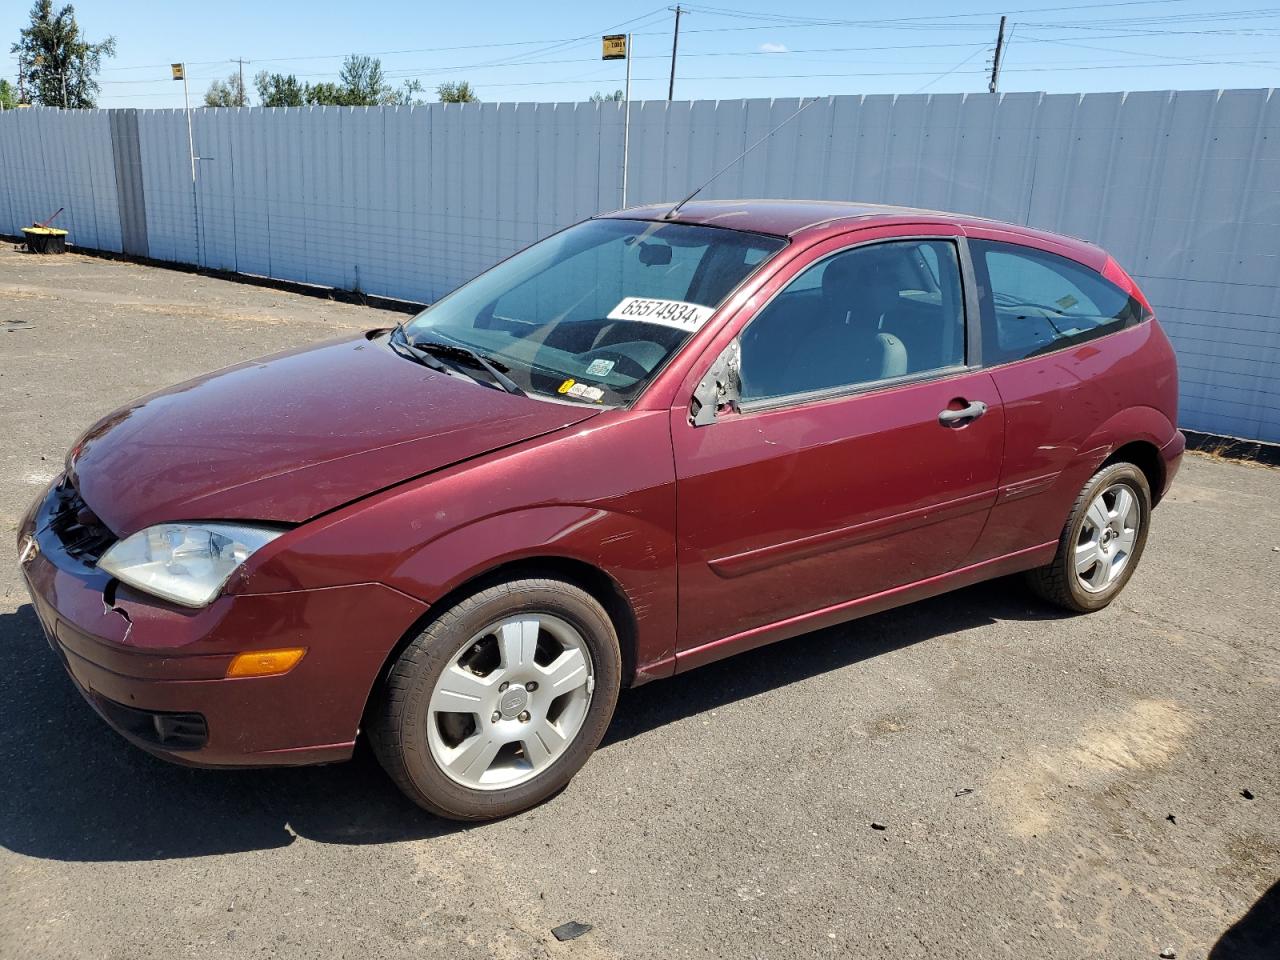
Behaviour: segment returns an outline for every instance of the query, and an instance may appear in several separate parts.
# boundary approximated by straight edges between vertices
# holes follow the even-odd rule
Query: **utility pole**
[[[626,59],[626,77],[623,98],[624,119],[623,132],[621,186],[621,205],[624,209],[627,205],[629,162],[629,140],[631,97],[631,61],[633,54],[633,38],[631,34],[615,34],[602,36],[602,60]]]
[[[244,83],[243,67],[245,62],[242,57],[237,60],[239,67],[239,74],[238,101],[237,106],[247,106],[247,95]]]
[[[1006,17],[1001,15],[989,86],[989,93],[997,93],[1000,67],[1004,49]]]
[[[675,13],[675,18],[671,59],[670,75],[668,97],[668,102],[673,101],[678,42],[680,23],[680,19],[683,12],[682,7],[678,5],[673,8]]]
[[[187,124],[193,207],[193,225],[196,250],[196,264],[197,270],[201,265],[201,250],[198,193],[196,167],[197,157],[194,150],[194,143],[192,117],[190,105],[188,80],[184,63],[173,63],[171,67],[172,80],[181,79],[183,83],[185,111]]]
[[[633,53],[632,35],[628,34],[626,40],[626,65],[624,99],[624,126],[623,149],[623,164],[621,190],[621,205],[624,209],[627,205],[629,162],[629,137],[631,102],[631,61]]]

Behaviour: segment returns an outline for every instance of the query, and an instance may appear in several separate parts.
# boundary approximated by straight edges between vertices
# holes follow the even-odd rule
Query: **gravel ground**
[[[606,743],[565,793],[530,813],[497,823],[460,829],[411,808],[366,754],[343,766],[286,771],[206,772],[177,769],[126,746],[82,704],[44,643],[16,569],[13,538],[18,516],[85,425],[129,398],[199,372],[287,346],[388,323],[397,315],[171,271],[80,257],[38,258],[0,249],[0,926],[0,956],[29,958],[334,957],[378,958],[977,957],[1116,958],[1280,956],[1280,596],[1280,470],[1189,457],[1171,497],[1157,512],[1143,567],[1114,606],[1090,617],[1065,617],[1031,600],[1015,581],[995,582],[758,651],[625,694]],[[571,919],[594,925],[581,939],[558,943],[549,930]]]

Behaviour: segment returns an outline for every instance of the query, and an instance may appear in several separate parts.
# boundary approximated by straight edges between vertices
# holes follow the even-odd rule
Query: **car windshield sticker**
[[[615,361],[604,359],[595,359],[589,365],[586,370],[586,375],[596,377],[600,377],[607,376],[612,370],[615,365]]]
[[[581,399],[586,399],[594,402],[602,399],[604,395],[604,391],[597,387],[578,382],[573,384],[564,392],[569,396]]]
[[[714,308],[692,303],[671,300],[637,297],[625,298],[607,315],[607,319],[638,321],[667,326],[690,332],[698,330],[714,313]]]

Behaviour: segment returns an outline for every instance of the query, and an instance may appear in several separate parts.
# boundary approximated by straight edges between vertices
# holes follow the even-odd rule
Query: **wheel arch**
[[[1093,472],[1108,464],[1121,461],[1131,462],[1142,470],[1151,490],[1153,505],[1161,500],[1166,484],[1168,466],[1161,454],[1161,449],[1177,436],[1177,428],[1160,410],[1149,406],[1132,406],[1118,412],[1093,432],[1080,449],[1096,451]]]
[[[1109,455],[1103,462],[1102,468],[1118,462],[1132,463],[1140,469],[1146,478],[1150,489],[1153,505],[1159,502],[1164,486],[1166,468],[1158,447],[1150,440],[1136,440],[1125,443]]]
[[[559,555],[545,554],[510,559],[473,574],[450,588],[429,606],[427,611],[411,625],[390,649],[375,677],[362,712],[361,729],[366,728],[370,712],[374,707],[392,668],[402,653],[433,619],[465,598],[496,584],[520,579],[541,578],[560,580],[582,589],[603,607],[617,631],[622,662],[623,687],[631,686],[636,675],[639,635],[639,627],[632,603],[619,583],[604,570],[583,560]]]

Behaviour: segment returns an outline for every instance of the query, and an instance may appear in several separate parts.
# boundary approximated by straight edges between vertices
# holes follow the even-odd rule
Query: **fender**
[[[486,517],[453,529],[426,544],[406,558],[386,577],[388,585],[430,604],[481,575],[514,562],[543,559],[577,561],[607,576],[619,589],[630,606],[637,629],[635,660],[638,675],[653,678],[655,665],[671,660],[674,654],[676,595],[674,538],[672,532],[636,516],[585,504],[536,506]]]
[[[1070,442],[1075,452],[1065,453],[1060,470],[1002,482],[986,531],[969,558],[969,562],[983,562],[1025,547],[1057,539],[1075,498],[1088,480],[1109,457],[1126,444],[1141,442],[1151,444],[1151,458],[1140,466],[1157,469],[1160,475],[1152,486],[1153,499],[1158,500],[1176,470],[1177,453],[1172,442],[1181,435],[1162,411],[1148,405],[1132,405],[1116,411],[1080,440]]]
[[[346,585],[353,569],[420,602],[434,603],[475,577],[516,561],[540,558],[568,560],[588,565],[613,581],[629,604],[637,629],[635,660],[646,680],[655,674],[644,666],[674,659],[676,596],[674,468],[666,412],[637,415],[604,412],[586,424],[506,448],[375,495],[296,528],[257,553],[228,585],[227,592],[247,594]],[[385,638],[389,650],[401,638],[399,634]],[[652,452],[636,458],[636,450]]]
[[[1097,461],[1098,465],[1118,448],[1130,442],[1139,441],[1149,442],[1158,450],[1173,440],[1177,431],[1175,426],[1162,411],[1150,406],[1138,405],[1128,407],[1115,413],[1095,429],[1081,446],[1081,456],[1100,450],[1105,451]]]
[[[1153,501],[1158,501],[1166,490],[1176,468],[1176,459],[1182,448],[1172,454],[1175,462],[1171,465],[1166,452],[1179,437],[1177,428],[1162,411],[1150,406],[1141,405],[1129,407],[1114,414],[1090,434],[1073,463],[1081,463],[1087,467],[1080,484],[1121,447],[1134,442],[1145,442],[1151,444],[1156,455],[1149,464],[1138,465],[1155,467],[1159,474],[1151,489]]]

